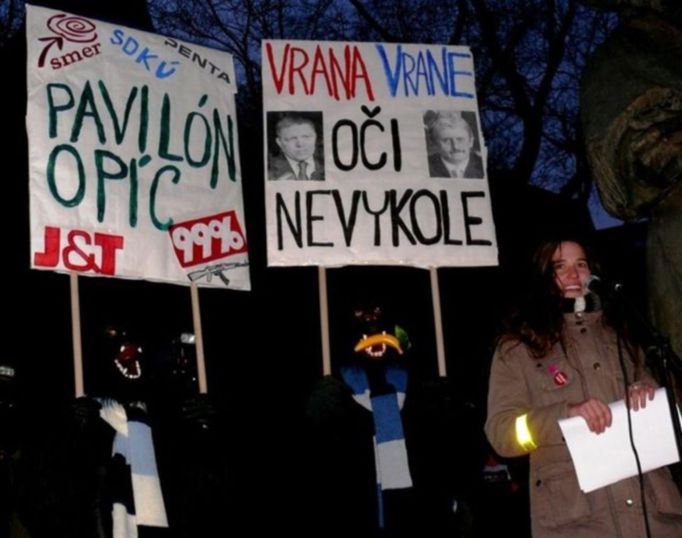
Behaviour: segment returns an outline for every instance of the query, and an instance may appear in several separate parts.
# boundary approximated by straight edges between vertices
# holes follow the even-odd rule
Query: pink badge
[[[568,380],[568,376],[564,372],[560,371],[558,367],[552,363],[548,367],[549,374],[553,376],[553,383],[559,386],[562,386],[566,384]]]

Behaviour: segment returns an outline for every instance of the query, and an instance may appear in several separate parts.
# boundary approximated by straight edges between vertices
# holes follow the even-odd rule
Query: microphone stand
[[[646,345],[644,349],[647,361],[665,389],[679,458],[682,462],[682,429],[676,403],[673,371],[682,372],[682,361],[672,348],[668,337],[658,331],[642,314],[630,298],[623,294],[622,285],[617,284],[607,297],[624,308],[629,315],[629,318],[635,321],[643,334],[643,338]]]
[[[680,424],[680,419],[677,409],[674,387],[675,379],[673,375],[673,371],[682,372],[682,362],[679,357],[672,348],[668,337],[663,335],[650,326],[651,343],[646,348],[645,353],[648,361],[655,370],[665,389],[668,400],[669,411],[671,416],[674,433],[679,457],[682,461],[682,428]]]

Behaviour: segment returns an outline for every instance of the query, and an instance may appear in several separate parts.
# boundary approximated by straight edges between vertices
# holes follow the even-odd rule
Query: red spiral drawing
[[[56,44],[59,50],[62,50],[64,41],[79,43],[88,43],[97,40],[96,25],[87,19],[78,16],[63,14],[53,15],[47,22],[48,29],[56,35],[39,38],[39,41],[44,41],[46,43],[39,57],[38,64],[38,68],[43,66],[49,49]]]

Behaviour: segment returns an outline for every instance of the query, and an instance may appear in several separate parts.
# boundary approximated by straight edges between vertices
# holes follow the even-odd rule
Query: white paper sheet
[[[590,431],[585,420],[581,417],[574,417],[560,420],[559,424],[572,457],[580,487],[586,493],[637,474],[636,460],[632,450],[628,432],[627,411],[624,399],[610,404],[612,415],[612,425],[599,435]],[[656,392],[654,399],[647,402],[646,408],[631,413],[633,436],[643,473],[679,461],[669,409],[667,397],[664,389],[660,388]]]

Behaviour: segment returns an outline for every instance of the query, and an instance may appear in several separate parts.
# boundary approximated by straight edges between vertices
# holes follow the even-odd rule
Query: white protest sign
[[[29,137],[31,260],[32,268],[96,275],[248,290],[250,286],[235,108],[236,83],[231,55],[170,38],[27,4],[28,133]]]
[[[485,163],[486,151],[478,117],[472,54],[467,47],[431,45],[267,40],[262,42],[267,246],[269,265],[296,265],[401,264],[421,267],[497,265],[497,249]]]

